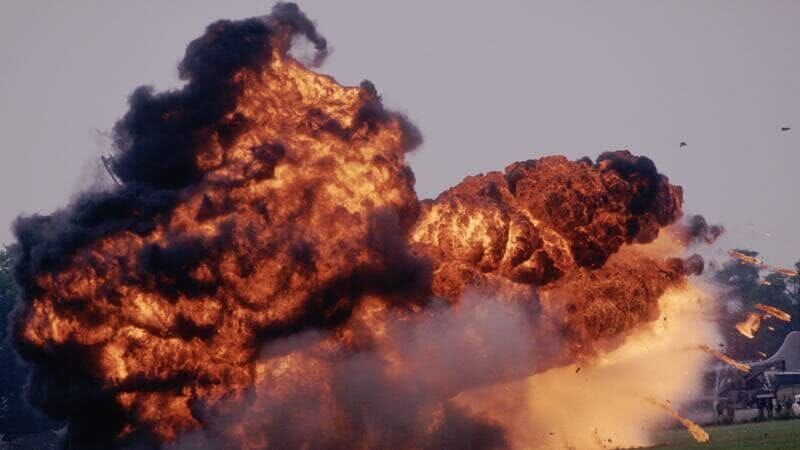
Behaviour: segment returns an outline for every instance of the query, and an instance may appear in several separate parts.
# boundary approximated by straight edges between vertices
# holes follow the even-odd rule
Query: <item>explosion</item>
[[[513,163],[501,171],[472,176],[432,200],[418,200],[405,155],[421,142],[420,134],[404,116],[386,110],[371,82],[348,88],[308,68],[323,62],[328,45],[295,4],[280,3],[266,17],[214,23],[188,47],[178,70],[186,86],[159,95],[144,86],[130,95],[130,109],[114,128],[117,153],[110,165],[120,184],[107,191],[82,193],[67,209],[17,220],[16,275],[23,297],[15,315],[14,334],[19,353],[33,366],[30,399],[51,416],[69,421],[67,442],[76,448],[132,446],[207,448],[493,448],[537,446],[523,439],[515,425],[535,415],[525,396],[501,394],[539,386],[537,377],[580,364],[590,373],[619,360],[629,365],[631,352],[657,342],[673,305],[701,299],[686,277],[703,271],[703,259],[680,257],[687,235],[722,231],[672,225],[681,217],[682,190],[657,171],[651,160],[621,150],[575,161],[558,156]],[[684,386],[676,381],[653,392],[636,392],[630,410],[648,408],[647,396],[678,396]],[[317,55],[305,64],[290,52],[298,39],[312,43]],[[698,376],[702,354],[693,356],[683,380]],[[519,403],[502,415],[490,405],[499,401]],[[642,443],[639,435],[626,437],[631,444]],[[697,335],[696,346],[714,337]]]

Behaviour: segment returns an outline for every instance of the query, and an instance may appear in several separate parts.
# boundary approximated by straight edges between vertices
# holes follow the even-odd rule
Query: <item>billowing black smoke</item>
[[[83,192],[66,208],[50,214],[17,218],[13,227],[17,242],[13,249],[15,260],[15,279],[21,289],[21,301],[14,316],[23,317],[29,301],[41,293],[33,278],[63,269],[77,250],[103,237],[124,230],[143,235],[149,234],[179,201],[182,190],[196,182],[202,175],[196,164],[197,150],[208,147],[212,140],[233,141],[245,124],[243,116],[232,114],[242,87],[231,75],[242,69],[262,70],[270,61],[272,37],[279,31],[309,38],[323,58],[327,50],[326,42],[317,32],[312,22],[293,3],[278,3],[270,16],[237,21],[221,20],[208,26],[204,34],[189,44],[179,67],[179,76],[187,83],[179,90],[157,93],[149,86],[138,87],[129,98],[129,111],[114,126],[114,141],[117,152],[113,160],[113,172],[123,184],[112,190]],[[16,342],[20,354],[35,365],[28,399],[54,418],[71,420],[70,439],[74,444],[86,445],[109,440],[124,420],[113,399],[83,374],[91,371],[92,362],[81,358],[66,360],[55,355],[89,355],[84,351],[50,353]],[[181,282],[182,270],[201,249],[196,242],[182,241],[164,251],[152,247],[142,255],[144,266],[164,275],[166,282],[159,285],[162,290],[204,287]]]

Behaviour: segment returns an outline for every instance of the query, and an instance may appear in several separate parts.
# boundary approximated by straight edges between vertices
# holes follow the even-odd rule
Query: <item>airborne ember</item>
[[[140,87],[129,97],[130,109],[114,128],[116,154],[111,168],[121,184],[104,192],[86,192],[66,208],[50,215],[21,218],[16,223],[17,280],[24,294],[13,324],[18,352],[32,365],[31,400],[48,414],[68,421],[69,448],[149,447],[220,448],[515,448],[511,423],[470,401],[470,393],[580,362],[588,368],[601,356],[620,348],[630,336],[663,319],[663,305],[687,288],[689,275],[703,271],[700,257],[681,259],[683,228],[672,226],[681,216],[682,189],[669,183],[649,159],[621,151],[575,161],[556,156],[514,163],[500,171],[472,176],[432,200],[419,200],[414,190],[414,176],[404,157],[422,141],[419,132],[404,116],[385,110],[372,83],[347,88],[307,67],[323,62],[328,45],[295,4],[281,3],[267,17],[215,23],[188,46],[178,71],[187,84],[181,90],[159,93]],[[318,57],[307,66],[290,55],[293,41],[310,40]]]

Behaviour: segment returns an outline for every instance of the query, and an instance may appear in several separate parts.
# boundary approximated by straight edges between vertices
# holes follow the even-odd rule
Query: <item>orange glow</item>
[[[695,440],[700,443],[706,443],[710,441],[710,436],[702,427],[690,420],[681,416],[672,406],[665,402],[660,402],[652,399],[651,402],[668,412],[673,417],[681,423]]]
[[[753,339],[757,333],[760,327],[761,323],[761,318],[759,314],[753,313],[749,313],[746,319],[736,324],[736,328],[738,332],[742,335],[751,339]]]
[[[595,162],[555,156],[513,163],[504,169],[471,176],[432,199],[418,200],[407,159],[416,131],[402,115],[385,110],[372,84],[348,87],[310,69],[289,54],[292,31],[274,18],[265,18],[274,28],[262,65],[237,69],[228,80],[234,87],[223,100],[231,105],[219,127],[195,132],[211,134],[190,156],[198,179],[171,192],[176,200],[143,226],[118,225],[60,255],[64,263],[34,273],[15,337],[35,363],[66,366],[117,414],[110,437],[170,444],[202,434],[236,448],[443,448],[462,421],[507,437],[513,448],[525,449],[543,442],[535,424],[549,424],[565,435],[571,414],[544,417],[542,407],[559,402],[555,395],[603,398],[580,415],[582,430],[565,440],[591,449],[613,436],[617,445],[647,443],[650,428],[672,415],[701,440],[702,432],[672,409],[649,408],[643,396],[687,400],[707,355],[683,350],[697,346],[741,369],[746,366],[709,349],[717,330],[704,321],[708,301],[688,277],[704,264],[698,255],[686,259],[684,242],[672,232],[682,213],[683,190],[657,171],[651,160],[623,151],[604,153]],[[165,129],[178,117],[197,113],[177,108],[156,115]],[[560,383],[569,376],[583,383],[573,392]],[[612,392],[628,386],[637,390],[620,396]],[[498,405],[518,406],[513,415]],[[610,404],[619,408],[618,414],[604,411]]]
[[[781,274],[788,277],[795,277],[800,276],[800,272],[796,270],[787,269],[774,266],[767,264],[762,260],[756,257],[746,255],[737,251],[729,251],[728,254],[732,257],[740,261],[745,264],[751,265],[760,268],[773,272]],[[760,284],[771,285],[768,281],[764,281]]]
[[[702,286],[693,284],[670,289],[658,300],[660,313],[655,320],[641,324],[617,347],[594,358],[567,366],[554,368],[521,380],[462,393],[456,399],[469,408],[507,425],[512,449],[560,450],[570,448],[593,450],[650,446],[656,444],[655,435],[671,418],[681,421],[692,434],[702,439],[702,432],[672,414],[701,392],[701,380],[710,358],[705,353],[685,351],[687,347],[702,342],[716,342],[720,336],[714,324],[707,321],[714,305]],[[669,399],[673,412],[657,406],[649,399]]]
[[[707,345],[701,345],[697,347],[703,351],[707,353],[712,355],[721,361],[722,361],[742,372],[749,373],[751,370],[750,366],[744,363],[737,361],[721,352],[715,350],[711,348]]]
[[[783,321],[787,322],[791,322],[791,315],[783,311],[778,308],[771,306],[758,303],[754,307],[759,310],[762,311],[768,315],[776,318]]]

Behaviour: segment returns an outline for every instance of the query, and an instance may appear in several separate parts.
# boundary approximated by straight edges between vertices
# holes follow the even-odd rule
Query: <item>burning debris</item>
[[[778,267],[770,265],[758,258],[753,256],[750,256],[738,251],[732,250],[727,254],[743,263],[783,275],[789,277],[796,277],[800,276],[800,272],[793,270]],[[763,284],[769,284],[767,281]]]
[[[785,322],[791,322],[791,315],[785,312],[778,308],[771,306],[759,303],[755,305],[754,304],[754,308],[759,310],[765,313],[765,317],[771,316]]]
[[[203,442],[253,449],[270,448],[480,448],[509,447],[508,426],[453,400],[463,392],[510,382],[580,361],[588,363],[615,348],[635,330],[658,319],[664,293],[686,289],[688,275],[702,270],[702,259],[671,256],[650,244],[681,216],[682,190],[657,171],[651,160],[622,151],[602,154],[595,162],[555,156],[511,164],[503,170],[469,177],[432,200],[418,200],[405,155],[420,143],[420,135],[405,117],[384,109],[372,83],[345,88],[329,77],[313,72],[289,55],[291,41],[303,38],[315,44],[317,65],[326,56],[326,42],[295,5],[283,3],[267,17],[215,23],[189,45],[178,71],[187,84],[180,90],[158,94],[141,87],[130,96],[130,110],[114,127],[118,154],[107,161],[120,185],[107,192],[85,192],[69,207],[50,215],[21,218],[15,223],[18,280],[23,297],[15,316],[14,337],[20,354],[33,365],[31,401],[52,416],[69,421],[68,444],[76,448]],[[713,236],[718,232],[697,224],[698,235]]]
[[[750,339],[753,339],[761,327],[762,319],[767,319],[771,317],[774,317],[785,322],[791,322],[791,315],[775,307],[759,303],[753,306],[754,308],[762,312],[763,314],[752,312],[748,313],[746,319],[740,322],[735,325],[736,330],[742,335]],[[771,326],[767,327],[771,332],[775,329]]]
[[[563,367],[556,367],[519,381],[478,389],[459,395],[457,400],[471,409],[482,412],[499,423],[508,424],[507,436],[513,448],[562,449],[598,449],[598,437],[607,443],[611,438],[610,448],[625,448],[655,445],[651,431],[662,428],[669,417],[661,408],[649,408],[646,398],[668,398],[677,410],[698,393],[696,384],[685,382],[704,371],[711,358],[706,353],[685,350],[699,342],[714,342],[721,338],[715,326],[708,326],[707,315],[712,309],[712,302],[698,302],[705,294],[695,282],[684,286],[671,288],[660,297],[658,303],[659,316],[628,333],[622,342],[603,352],[595,358]],[[646,247],[660,247],[667,233]],[[507,388],[511,392],[502,397]]]
[[[721,361],[742,372],[748,373],[752,370],[749,365],[735,360],[727,355],[710,347],[706,345],[701,345],[697,347],[703,351],[715,357]]]
[[[758,332],[761,324],[761,316],[756,313],[748,313],[747,318],[743,321],[737,323],[735,327],[738,332],[742,335],[752,340]]]
[[[789,277],[796,277],[800,276],[800,272],[796,270],[787,269],[783,268],[772,268],[773,271],[782,275]]]
[[[710,441],[710,436],[702,427],[689,419],[683,417],[670,405],[668,401],[664,402],[661,402],[654,399],[648,399],[652,404],[668,412],[670,415],[681,423],[695,440],[700,443],[706,443]]]
[[[756,257],[748,255],[738,251],[733,250],[728,253],[731,257],[736,259],[745,264],[746,264],[758,267],[764,267],[764,262],[760,259]]]

